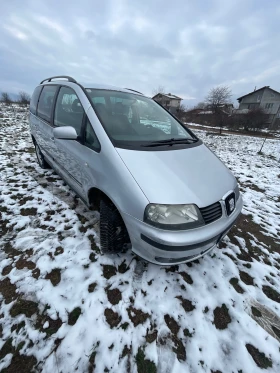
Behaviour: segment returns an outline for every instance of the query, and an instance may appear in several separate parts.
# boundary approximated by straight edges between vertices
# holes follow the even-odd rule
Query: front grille
[[[220,202],[217,202],[213,204],[203,208],[200,208],[200,211],[204,220],[205,224],[208,224],[218,219],[222,216],[222,208]]]

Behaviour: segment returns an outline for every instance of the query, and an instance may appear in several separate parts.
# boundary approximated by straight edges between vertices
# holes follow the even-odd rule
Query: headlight
[[[193,228],[198,227],[204,225],[204,222],[200,212],[196,205],[191,204],[181,205],[171,205],[149,204],[145,210],[144,217],[144,221],[149,224],[155,226],[159,228],[170,230],[181,230]]]

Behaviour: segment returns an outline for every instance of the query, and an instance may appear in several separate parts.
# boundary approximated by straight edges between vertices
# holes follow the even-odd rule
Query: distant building
[[[234,108],[233,104],[229,103],[225,103],[227,104],[220,104],[215,107],[215,111],[213,108],[213,105],[210,104],[206,106],[205,110],[208,111],[213,111],[213,113],[216,112],[220,112],[226,114],[232,114]]]
[[[164,107],[169,110],[172,114],[176,114],[180,106],[182,100],[183,99],[179,97],[170,93],[167,94],[159,93],[152,98],[159,103]]]
[[[264,110],[267,115],[267,119],[266,123],[270,125],[275,127],[280,125],[280,93],[272,89],[268,86],[265,86],[259,89],[256,89],[252,92],[240,97],[237,99],[239,103],[239,107],[238,111],[241,110],[244,112],[244,110],[251,110],[261,108]]]

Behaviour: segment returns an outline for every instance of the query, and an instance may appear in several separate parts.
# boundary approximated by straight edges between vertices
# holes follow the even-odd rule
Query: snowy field
[[[144,263],[129,253],[121,256],[105,256],[99,251],[98,214],[88,210],[53,170],[42,170],[38,166],[28,129],[27,112],[2,107],[0,113],[0,283],[0,371],[18,373],[36,372],[55,373],[89,372],[190,373],[237,373],[280,372],[280,221],[280,185],[279,140],[267,140],[261,155],[257,154],[263,139],[230,135],[218,136],[206,136],[206,131],[196,131],[197,135],[225,162],[238,179],[244,202],[244,209],[240,219],[221,245],[209,255],[193,263],[166,268]]]

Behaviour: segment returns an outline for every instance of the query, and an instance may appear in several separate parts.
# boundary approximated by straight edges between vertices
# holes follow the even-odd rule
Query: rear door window
[[[50,122],[53,105],[54,97],[57,90],[57,86],[46,85],[48,86],[44,86],[39,99],[38,107],[37,112],[38,116],[48,122]]]
[[[54,115],[54,126],[71,126],[75,128],[78,136],[81,134],[84,112],[82,105],[77,95],[73,89],[66,87],[61,87],[57,98]]]
[[[39,86],[35,89],[30,102],[30,111],[31,113],[36,115],[36,113],[38,101],[40,95],[41,89],[42,91],[42,86]]]

